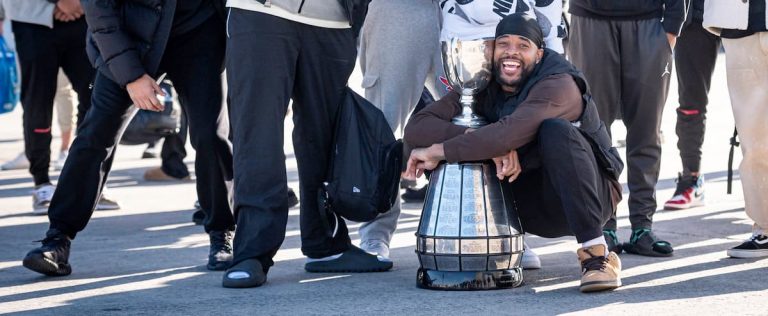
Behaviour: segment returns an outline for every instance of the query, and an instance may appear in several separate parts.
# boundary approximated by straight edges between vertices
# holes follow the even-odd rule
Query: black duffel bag
[[[180,129],[180,123],[181,111],[173,100],[172,87],[166,80],[160,83],[161,89],[165,92],[166,96],[160,99],[164,104],[164,110],[160,112],[156,112],[147,110],[139,110],[128,125],[120,141],[121,145],[137,145],[157,142],[161,138],[178,133]]]
[[[368,101],[347,87],[343,101],[336,118],[334,140],[326,182],[322,186],[318,195],[320,210],[326,219],[333,220],[334,214],[349,220],[359,222],[371,221],[379,214],[389,211],[395,203],[398,191],[403,155],[403,148],[401,140],[396,140],[382,112]],[[334,224],[328,223],[328,227]]]

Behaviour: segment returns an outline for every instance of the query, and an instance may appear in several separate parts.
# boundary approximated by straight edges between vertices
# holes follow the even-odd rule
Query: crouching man
[[[619,288],[621,264],[618,255],[608,251],[602,228],[612,215],[621,196],[621,188],[617,179],[623,168],[623,164],[599,118],[584,77],[575,67],[554,51],[544,48],[542,31],[533,17],[518,13],[506,17],[498,24],[493,58],[495,79],[485,91],[480,92],[475,111],[493,123],[474,130],[452,124],[450,119],[460,113],[459,94],[452,93],[414,115],[405,128],[405,141],[413,148],[404,177],[414,179],[427,170],[434,169],[443,159],[449,163],[493,159],[502,184],[514,194],[522,225],[527,232],[549,238],[574,235],[581,246],[577,251],[582,270],[580,290],[585,293]]]

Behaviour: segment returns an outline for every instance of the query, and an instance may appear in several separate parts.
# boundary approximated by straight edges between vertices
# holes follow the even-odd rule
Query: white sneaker
[[[119,204],[116,200],[112,198],[108,195],[106,186],[105,186],[100,197],[95,209],[100,211],[105,210],[118,210],[121,208]]]
[[[375,239],[371,240],[361,241],[360,248],[365,251],[378,257],[379,261],[392,261],[389,257],[390,254],[389,247],[386,243],[380,240]]]
[[[521,267],[526,270],[537,269],[541,269],[541,262],[539,257],[524,241],[524,251],[522,255],[521,263]]]
[[[66,151],[61,151],[57,160],[53,163],[54,170],[58,171],[62,170],[68,156],[68,150],[64,150]]]
[[[24,152],[23,152],[13,159],[8,161],[1,165],[0,166],[0,170],[13,170],[26,169],[30,167],[30,164]]]
[[[55,190],[55,186],[51,184],[44,184],[37,187],[33,190],[33,209],[32,213],[35,215],[44,215],[48,213],[48,208]]]

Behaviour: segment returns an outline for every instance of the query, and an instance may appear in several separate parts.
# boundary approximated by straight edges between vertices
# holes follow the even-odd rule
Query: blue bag
[[[7,45],[4,38],[0,36],[0,114],[12,112],[19,100],[20,91],[16,60],[15,52],[10,50]]]

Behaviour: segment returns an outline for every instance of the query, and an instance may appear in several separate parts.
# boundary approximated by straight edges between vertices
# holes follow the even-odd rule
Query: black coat
[[[88,25],[86,49],[91,64],[100,72],[120,85],[124,86],[145,74],[155,76],[170,36],[177,0],[81,0]],[[224,0],[212,0],[220,14],[224,15]]]

